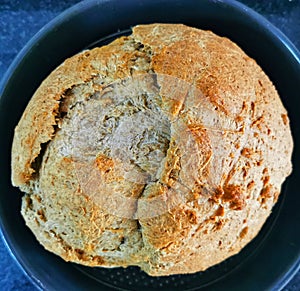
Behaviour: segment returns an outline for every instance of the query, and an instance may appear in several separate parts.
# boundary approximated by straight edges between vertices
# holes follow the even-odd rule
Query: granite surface
[[[16,55],[33,35],[48,22],[64,10],[81,1],[75,0],[0,0],[0,78],[1,78]],[[263,15],[287,35],[300,51],[300,1],[296,0],[264,0],[260,1],[246,0],[241,1]],[[37,290],[33,283],[29,280],[9,253],[1,237],[0,240],[0,290]],[[296,275],[283,290],[286,291],[300,291],[300,270]]]

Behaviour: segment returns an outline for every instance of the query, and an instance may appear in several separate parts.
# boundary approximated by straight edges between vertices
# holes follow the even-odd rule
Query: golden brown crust
[[[27,224],[46,248],[67,260],[91,266],[118,266],[137,265],[153,276],[195,272],[206,269],[237,253],[257,235],[278,197],[283,181],[291,173],[291,156],[293,144],[287,115],[274,86],[259,66],[231,41],[210,32],[175,24],[136,25],[131,36],[121,38],[106,46],[81,53],[67,60],[46,79],[34,95],[16,128],[12,152],[12,182],[28,194],[24,196],[22,212]]]

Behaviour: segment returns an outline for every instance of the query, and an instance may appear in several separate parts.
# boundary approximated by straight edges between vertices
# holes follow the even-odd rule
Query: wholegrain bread
[[[15,131],[12,149],[12,183],[23,191],[22,214],[27,224],[42,245],[65,260],[89,266],[113,267],[134,265],[139,266],[150,275],[157,276],[202,271],[237,253],[257,235],[277,200],[284,180],[291,172],[291,156],[293,145],[287,113],[273,84],[255,61],[249,57],[234,43],[209,31],[205,31],[178,24],[153,24],[134,26],[132,35],[122,37],[105,46],[84,51],[68,59],[48,76],[33,95]]]

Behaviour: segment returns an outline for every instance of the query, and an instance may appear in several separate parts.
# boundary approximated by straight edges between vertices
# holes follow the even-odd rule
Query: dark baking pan
[[[0,117],[1,142],[0,157],[1,173],[0,178],[1,188],[0,211],[2,232],[8,246],[15,258],[39,288],[50,290],[138,290],[256,290],[281,289],[297,270],[299,265],[300,249],[299,225],[300,221],[300,197],[299,192],[300,170],[299,165],[300,157],[299,137],[300,95],[299,91],[300,77],[300,56],[296,49],[286,37],[262,17],[248,8],[234,1],[154,0],[132,1],[125,0],[119,1],[115,0],[105,1],[94,0],[81,3],[66,11],[43,28],[24,48],[13,62],[1,84]],[[258,236],[237,255],[214,267],[196,274],[153,278],[133,267],[122,269],[89,268],[66,262],[43,249],[26,226],[20,214],[21,192],[11,186],[10,177],[10,154],[13,131],[25,107],[33,93],[45,77],[66,58],[88,47],[102,44],[128,31],[134,24],[160,22],[182,23],[203,29],[209,29],[220,35],[229,37],[239,45],[260,64],[275,84],[289,113],[295,144],[293,157],[294,171],[284,185],[282,194],[271,216]]]

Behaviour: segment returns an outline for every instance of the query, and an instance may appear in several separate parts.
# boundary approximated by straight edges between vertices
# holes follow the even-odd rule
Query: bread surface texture
[[[24,192],[21,211],[26,223],[41,244],[48,250],[68,261],[90,266],[115,267],[138,266],[150,275],[159,276],[203,271],[237,253],[257,235],[270,213],[279,196],[282,184],[292,170],[291,159],[293,144],[287,113],[273,84],[257,63],[230,40],[210,32],[178,24],[151,24],[135,26],[131,35],[121,37],[107,45],[84,51],[68,59],[48,76],[33,95],[16,128],[12,148],[12,183]]]

